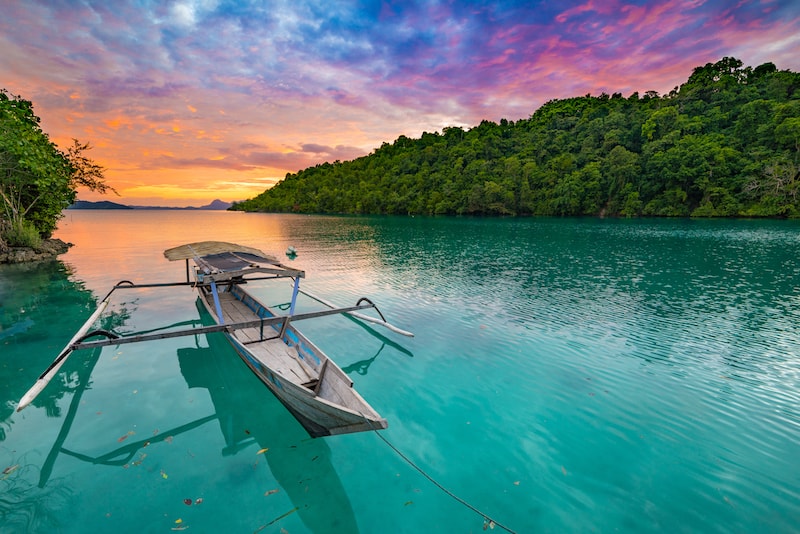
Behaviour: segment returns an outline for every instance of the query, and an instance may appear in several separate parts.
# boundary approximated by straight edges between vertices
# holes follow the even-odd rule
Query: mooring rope
[[[401,451],[377,430],[368,419],[367,419],[374,433],[403,460],[444,493],[459,503],[481,516],[484,520],[484,531],[488,527],[493,528],[496,526],[512,534],[516,534],[516,532],[492,518],[446,488]]]

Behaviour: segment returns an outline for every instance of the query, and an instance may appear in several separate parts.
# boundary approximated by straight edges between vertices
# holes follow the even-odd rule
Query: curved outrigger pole
[[[53,378],[69,356],[74,351],[74,344],[88,332],[90,328],[103,312],[109,304],[111,295],[119,285],[118,283],[106,296],[100,303],[95,311],[82,326],[50,365],[39,377],[35,383],[23,396],[20,400],[16,411],[19,412],[31,403],[47,385]]]
[[[206,241],[184,245],[164,251],[165,258],[174,260],[192,260],[196,263],[195,280],[185,282],[137,284],[127,281],[118,282],[102,300],[97,308],[18,403],[17,411],[21,411],[41,393],[75,350],[218,332],[224,333],[247,365],[284,404],[313,437],[387,427],[387,423],[353,388],[353,383],[341,369],[293,326],[296,321],[336,314],[347,314],[356,320],[374,323],[406,336],[414,335],[389,324],[372,300],[362,298],[353,306],[339,308],[317,296],[300,289],[300,279],[305,276],[304,271],[290,267],[256,249],[226,242]],[[177,330],[140,332],[122,336],[103,330],[91,330],[108,306],[115,289],[152,287],[187,286],[197,288],[202,303],[215,319],[217,325]],[[252,280],[271,280],[290,277],[294,283],[288,315],[284,315],[266,306],[241,286]],[[311,312],[295,313],[297,297],[301,292],[329,308]],[[374,309],[380,319],[357,313],[370,308]],[[101,340],[89,340],[98,336],[106,337]],[[265,326],[271,330],[265,335]]]

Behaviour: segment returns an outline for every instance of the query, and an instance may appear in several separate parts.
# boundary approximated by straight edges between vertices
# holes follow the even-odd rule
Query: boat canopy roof
[[[206,241],[183,245],[165,250],[164,256],[171,261],[192,259],[205,276],[218,281],[240,276],[249,273],[256,272],[272,274],[277,276],[304,277],[304,271],[288,267],[280,263],[278,259],[254,248],[231,243],[216,241]]]
[[[164,255],[169,261],[192,259],[203,256],[228,252],[242,252],[249,253],[262,258],[265,260],[277,262],[277,259],[257,249],[232,243],[217,241],[204,241],[179,246],[165,250]]]

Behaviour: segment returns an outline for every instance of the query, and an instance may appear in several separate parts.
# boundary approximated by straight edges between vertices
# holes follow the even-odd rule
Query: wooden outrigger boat
[[[168,260],[186,260],[186,282],[163,284],[135,284],[125,281],[118,283],[101,302],[98,308],[51,365],[20,401],[17,410],[21,410],[33,400],[55,374],[71,352],[80,349],[215,332],[223,332],[246,364],[285,406],[312,437],[316,437],[387,428],[388,424],[353,388],[353,383],[340,367],[295,328],[294,323],[300,320],[342,313],[384,326],[398,333],[409,336],[414,335],[387,323],[375,305],[364,297],[353,307],[339,308],[307,292],[300,290],[300,279],[306,275],[302,270],[293,269],[257,249],[224,242],[207,241],[184,245],[166,250],[164,254]],[[200,300],[217,324],[213,326],[158,333],[131,334],[124,337],[102,330],[87,332],[106,307],[114,290],[123,288],[166,286],[191,285],[198,290]],[[291,278],[294,284],[288,314],[282,315],[262,303],[243,287],[250,281],[280,279]],[[325,305],[328,309],[295,315],[295,307],[299,292],[303,293]],[[357,311],[374,308],[382,319],[362,315]],[[194,280],[190,279],[189,259],[195,263]],[[96,341],[86,340],[99,335],[109,338]]]
[[[164,254],[170,260],[193,260],[196,265],[196,282],[202,303],[218,324],[255,322],[259,324],[226,333],[231,343],[247,365],[287,408],[313,437],[375,429],[387,427],[387,423],[357,392],[348,376],[330,359],[291,324],[303,271],[292,269],[257,250],[225,243],[205,242],[168,249]],[[279,317],[277,313],[260,302],[243,288],[244,276],[250,274],[279,278],[289,277],[294,279],[294,288],[288,316],[282,318],[281,322],[265,327],[260,326],[263,319]]]

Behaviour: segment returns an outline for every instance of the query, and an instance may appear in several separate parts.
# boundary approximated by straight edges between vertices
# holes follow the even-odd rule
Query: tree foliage
[[[254,198],[236,204],[232,209],[251,211],[371,214],[589,215],[636,216],[733,216],[800,217],[800,74],[778,70],[771,62],[751,69],[735,58],[727,58],[695,68],[687,82],[662,97],[652,91],[624,98],[621,94],[589,96],[548,101],[527,120],[494,122],[484,121],[469,130],[451,126],[440,133],[423,133],[419,140],[401,136],[391,144],[385,143],[370,155],[347,162],[324,163],[286,176],[280,183]]]
[[[40,128],[40,119],[34,114],[32,103],[19,97],[9,95],[5,90],[0,90],[0,207],[0,235],[12,244],[31,245],[36,236],[49,237],[55,228],[62,211],[75,201],[77,187],[82,187],[101,192],[113,190],[103,182],[103,168],[83,155],[91,146],[76,140],[65,152],[60,150]]]

